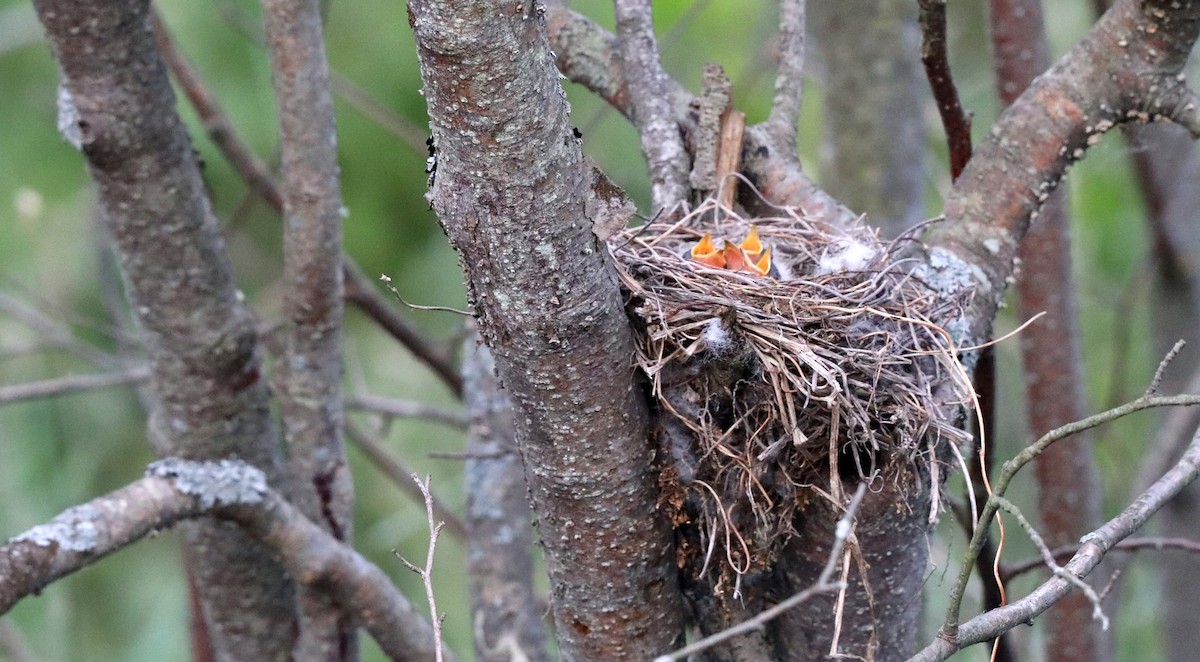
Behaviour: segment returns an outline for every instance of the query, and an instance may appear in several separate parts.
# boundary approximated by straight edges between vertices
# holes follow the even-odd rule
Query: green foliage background
[[[0,0],[0,290],[43,312],[96,349],[116,352],[117,340],[103,302],[108,279],[89,211],[94,203],[81,157],[55,133],[56,70],[28,1]],[[408,300],[460,308],[464,303],[461,271],[425,201],[425,105],[403,3],[363,0],[328,3],[328,48],[333,68],[408,124],[406,140],[342,99],[337,105],[348,250],[369,274],[389,273]],[[1142,207],[1131,180],[1125,142],[1111,136],[1069,176],[1091,409],[1140,390],[1155,362],[1142,286],[1149,276]],[[142,411],[133,389],[113,389],[0,407],[0,539],[50,519],[61,510],[137,478],[151,457],[145,438]],[[177,536],[169,532],[134,546],[27,599],[2,620],[19,632],[35,658],[43,660],[188,660],[185,599]],[[269,67],[257,39],[258,6],[243,0],[194,3],[168,0],[159,4],[179,44],[203,73],[243,136],[259,154],[274,161],[277,141]],[[668,69],[695,91],[705,61],[721,62],[735,81],[735,102],[754,123],[767,115],[773,75],[766,50],[775,18],[772,2],[657,2],[656,15]],[[252,197],[206,138],[189,107],[181,104],[228,240],[240,285],[263,320],[272,320],[279,309],[280,239],[277,218]],[[420,559],[428,536],[424,514],[350,449],[357,489],[356,546],[390,573],[421,611],[425,609],[419,582],[391,552]],[[357,312],[350,311],[346,344],[347,391],[376,393],[452,406],[453,398],[432,376]],[[647,209],[648,187],[635,133],[627,123],[582,89],[567,90],[588,152]],[[967,106],[975,112],[975,136],[983,137],[996,115],[985,24],[978,3],[951,3],[953,65]],[[11,316],[0,313],[0,385],[98,371]],[[428,458],[428,452],[462,450],[462,434],[426,423],[399,421],[378,436],[417,471],[432,474],[434,491],[461,513],[464,499],[460,462]],[[1097,440],[1109,514],[1123,503],[1151,421],[1146,418],[1112,426]],[[464,657],[470,649],[471,616],[467,607],[463,548],[443,535],[436,567],[439,608],[446,613],[447,642]],[[1133,569],[1132,608],[1123,608],[1117,622],[1123,651],[1152,654],[1155,648],[1153,584],[1140,564]],[[1004,385],[1000,455],[1009,455],[1023,440],[1017,344],[1007,341],[998,350]],[[1088,3],[1048,3],[1054,52],[1061,55],[1089,25]],[[808,170],[819,177],[818,151],[821,147],[821,85],[811,80],[801,121],[801,154]],[[941,130],[929,103],[928,211],[935,216],[948,186]],[[945,560],[965,547],[960,531],[944,523],[935,547],[929,594],[943,594],[949,582]],[[448,313],[404,312],[436,338],[452,338],[461,321]],[[611,6],[590,0],[574,5],[611,29]],[[1025,558],[1032,549],[1010,534],[1009,559]],[[1019,500],[1033,509],[1033,497],[1026,481]],[[1118,344],[1121,327],[1129,328],[1128,343]],[[1028,579],[1011,590],[1018,595],[1031,584]],[[367,659],[381,658],[366,642]],[[1000,331],[1016,326],[1006,317]]]

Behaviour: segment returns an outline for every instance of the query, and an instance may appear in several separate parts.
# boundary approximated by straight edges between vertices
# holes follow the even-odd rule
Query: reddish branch
[[[1062,58],[1011,105],[978,149],[952,190],[944,211],[948,221],[925,234],[932,245],[930,281],[951,291],[974,285],[977,289],[959,336],[964,345],[985,342],[1012,269],[1017,247],[1034,215],[1069,167],[1107,131],[1120,122],[1174,119],[1200,134],[1195,99],[1180,76],[1200,24],[1200,4],[1124,0],[1113,7],[1075,48]]]
[[[41,0],[35,4],[63,75],[60,126],[84,154],[108,222],[150,360],[157,406],[151,417],[151,435],[160,453],[200,459],[238,457],[264,469],[273,480],[277,478],[276,434],[269,416],[267,387],[261,378],[256,331],[251,315],[239,298],[217,222],[210,211],[190,141],[178,116],[165,67],[154,43],[148,1],[76,2]],[[187,527],[187,537],[216,654],[268,660],[287,658],[295,623],[290,581],[263,547],[229,524],[205,521]]]
[[[611,264],[584,211],[592,174],[573,135],[567,105],[541,21],[511,3],[492,0],[445,2],[410,0],[409,9],[438,157],[437,175],[431,193],[433,205],[465,268],[471,304],[480,319],[480,331],[495,356],[498,375],[511,395],[518,442],[553,588],[552,607],[561,652],[568,659],[646,659],[672,648],[682,635],[682,617],[668,521],[658,510],[645,403],[634,383],[632,338]]]
[[[922,33],[921,59],[945,130],[949,152],[951,179],[957,179],[970,159],[972,154],[971,129],[971,117],[962,106],[952,77],[946,45],[946,0],[919,0],[920,22]]]
[[[413,608],[382,571],[308,519],[269,486],[262,471],[237,461],[199,462],[169,459],[150,464],[145,477],[109,494],[67,510],[51,521],[14,537],[0,549],[0,614],[6,613],[19,599],[35,594],[55,580],[79,570],[147,536],[185,520],[211,515],[232,523],[272,552],[300,585],[324,592],[366,629],[393,660],[433,660],[432,628]],[[252,577],[241,577],[244,587],[254,581]]]
[[[1044,312],[1045,316],[1020,336],[1030,432],[1038,435],[1085,416],[1081,342],[1071,266],[1070,223],[1064,190],[1055,190],[1042,206],[1037,223],[1032,224],[1019,249],[1022,270],[1017,281],[1017,315],[1023,320]],[[1101,496],[1088,432],[1050,448],[1035,461],[1042,534],[1049,546],[1060,546],[1076,541],[1079,535],[1100,523]],[[995,50],[998,98],[1005,104],[1011,104],[1050,63],[1040,0],[991,0],[993,45]],[[1048,614],[1047,647],[1059,660],[1100,661],[1111,656],[1106,635],[1092,616],[1093,608],[1084,595],[1075,593]]]

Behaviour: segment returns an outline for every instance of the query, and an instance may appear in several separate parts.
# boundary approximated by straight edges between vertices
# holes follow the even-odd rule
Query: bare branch
[[[176,48],[164,24],[157,21],[155,34],[172,74],[193,106],[213,143],[246,184],[276,212],[283,213],[283,197],[267,165],[240,139],[217,100],[203,79],[187,59]],[[347,254],[342,259],[344,295],[346,300],[357,307],[429,367],[456,395],[460,395],[461,385],[457,371],[446,357],[446,352],[437,348],[413,325],[398,314],[375,288],[374,283],[361,272]],[[361,99],[354,98],[355,102],[366,103]]]
[[[274,374],[288,455],[288,491],[292,500],[309,519],[320,524],[337,540],[352,540],[353,490],[342,439],[341,354],[343,310],[341,197],[334,112],[318,0],[263,0],[263,18],[275,92],[282,164],[283,221],[283,352]],[[302,617],[293,655],[300,659],[355,657],[354,632],[326,595],[303,590],[299,596]]]
[[[280,211],[283,207],[283,197],[276,185],[271,171],[237,135],[235,129],[214,95],[189,60],[177,47],[159,12],[154,10],[152,16],[156,43],[172,75],[196,112],[207,135],[245,183],[273,209]]]
[[[805,0],[779,0],[779,59],[771,112],[765,123],[779,142],[779,148],[795,151],[798,116],[802,105],[805,56],[805,33],[806,27]]]
[[[687,181],[689,158],[671,106],[669,78],[662,66],[654,30],[650,0],[614,0],[619,50],[627,81],[633,121],[639,132],[642,148],[651,177],[653,204],[656,212],[672,210],[677,204],[687,201],[689,192]]]
[[[1097,566],[1106,553],[1145,524],[1165,503],[1200,475],[1200,434],[1197,434],[1179,462],[1151,486],[1120,514],[1082,538],[1079,550],[1062,569],[1076,578],[1081,579]],[[999,634],[1035,618],[1068,593],[1073,584],[1060,576],[1055,576],[1042,584],[1027,596],[1011,604],[973,618],[959,626],[956,634],[942,631],[933,642],[911,659],[915,661],[944,660],[967,646],[993,638]]]
[[[1030,227],[1017,252],[1023,266],[1017,281],[1017,313],[1022,319],[1046,311],[1045,317],[1020,336],[1029,429],[1036,435],[1086,415],[1081,338],[1071,256],[1070,218],[1065,190],[1058,189],[1044,202],[1040,212],[1040,222]],[[1038,509],[1047,543],[1056,546],[1076,541],[1079,535],[1101,523],[1101,491],[1089,432],[1048,449],[1036,460],[1035,471],[1038,487]],[[1013,103],[1051,63],[1040,0],[991,0],[992,38],[995,55],[997,97],[1006,105]],[[1046,649],[1065,662],[1084,662],[1111,657],[1111,639],[1093,618],[1094,609],[1081,594],[1073,594],[1049,615]]]
[[[347,421],[345,431],[350,441],[363,452],[376,468],[386,476],[403,492],[415,501],[420,502],[423,498],[422,493],[414,488],[410,477],[413,472],[378,443],[356,426]],[[468,537],[466,528],[459,516],[434,497],[433,504],[438,519],[446,524],[447,531],[460,541],[466,541]]]
[[[626,117],[631,118],[633,113],[624,66],[616,55],[617,38],[589,19],[566,8],[560,3],[552,3],[548,9],[548,25],[559,69],[572,81],[583,85],[603,98]],[[770,204],[788,207],[801,207],[807,214],[837,225],[848,223],[858,218],[857,214],[814,184],[801,170],[800,163],[793,150],[778,147],[778,141],[768,127],[757,125],[745,129],[742,170]],[[667,97],[670,101],[674,120],[688,132],[696,132],[686,114],[694,97],[674,80],[667,77]],[[758,200],[748,200],[749,205],[761,206]]]
[[[956,180],[970,159],[972,151],[971,136],[971,117],[962,107],[950,68],[946,44],[946,0],[919,0],[920,22],[922,30],[922,61],[945,131],[949,151],[951,178]]]
[[[52,347],[60,348],[82,360],[99,367],[110,368],[121,368],[120,362],[110,355],[81,340],[74,335],[67,323],[61,322],[35,307],[19,299],[8,292],[0,291],[0,311],[4,312],[36,332],[41,341]]]
[[[136,366],[120,372],[88,375],[72,375],[40,381],[6,386],[0,386],[0,405],[10,404],[27,400],[60,396],[92,390],[140,382],[149,378],[150,372],[146,366]]]
[[[1014,517],[1041,554],[1043,563],[1048,567],[1055,576],[1060,577],[1079,590],[1084,594],[1092,606],[1092,617],[1101,623],[1101,630],[1108,630],[1110,623],[1101,608],[1101,599],[1091,586],[1079,578],[1064,570],[1056,561],[1053,554],[1042,537],[1017,507],[1010,501],[1003,497],[998,497],[997,502],[1000,508]]]
[[[345,297],[353,304],[411,352],[417,359],[421,361],[458,397],[462,397],[462,385],[461,378],[445,350],[437,346],[424,336],[423,332],[397,312],[388,301],[376,288],[374,281],[363,274],[355,265],[347,260],[345,270]]]
[[[366,394],[345,398],[345,404],[347,408],[366,411],[392,418],[411,418],[428,420],[459,429],[466,429],[468,421],[465,415],[461,412],[442,408],[425,403]]]
[[[418,567],[404,559],[405,565],[421,576],[425,590],[427,602],[430,610],[430,619],[432,624],[435,658],[437,662],[443,662],[443,644],[441,630],[442,616],[438,614],[432,580],[434,559],[437,541],[444,522],[435,523],[433,498],[430,492],[430,478],[428,474],[423,482],[418,475],[414,473],[410,476],[418,487],[424,499],[430,535],[424,567]]]
[[[52,521],[14,537],[0,549],[0,614],[5,613],[21,598],[36,593],[56,579],[79,570],[151,534],[187,519],[212,515],[234,521],[254,537],[272,549],[299,584],[327,592],[372,635],[388,655],[397,660],[433,660],[432,631],[381,570],[303,516],[294,506],[268,487],[264,473],[239,461],[199,462],[169,459],[150,464],[145,477],[109,494],[66,510]]]
[[[337,70],[330,69],[332,89],[337,96],[370,120],[402,140],[404,144],[418,154],[424,154],[427,148],[426,143],[428,136],[424,128],[393,110]]]
[[[1129,538],[1121,541],[1114,546],[1111,551],[1119,551],[1132,553],[1144,551],[1157,551],[1172,550],[1186,552],[1200,559],[1200,541],[1183,538],[1142,537],[1144,538]],[[1030,559],[1002,567],[1001,574],[1006,581],[1032,571],[1045,567],[1044,557]],[[1079,544],[1053,548],[1050,552],[1054,559],[1068,560],[1081,549]]]
[[[1141,410],[1159,407],[1200,405],[1200,396],[1192,395],[1143,397],[1121,406],[1054,429],[1020,451],[1016,456],[1004,463],[1002,470],[993,487],[993,492],[984,506],[957,579],[951,591],[945,620],[938,635],[938,641],[953,642],[959,639],[959,613],[963,596],[973,568],[973,563],[979,553],[992,519],[1001,505],[999,500],[1005,493],[1012,479],[1019,470],[1039,456],[1050,445],[1076,434]],[[1200,459],[1200,440],[1193,444]]]
[[[496,357],[497,372],[512,397],[518,442],[555,592],[552,607],[563,657],[584,659],[647,658],[671,649],[683,631],[669,523],[658,508],[645,401],[633,381],[633,341],[611,262],[584,213],[593,173],[573,135],[566,103],[542,25],[501,0],[475,0],[452,3],[410,0],[409,9],[438,156],[438,172],[429,197],[467,272],[470,305],[479,315],[481,333]]]
[[[477,333],[471,332],[464,346],[463,369],[466,405],[472,417],[467,439],[468,460],[464,471],[468,498],[468,565],[476,658],[482,662],[507,662],[516,659],[544,662],[548,660],[543,619],[544,611],[534,589],[533,532],[524,471],[516,447],[511,399],[498,383],[491,354],[481,342]]]
[[[275,480],[279,459],[268,405],[269,393],[261,376],[254,320],[237,292],[217,221],[211,213],[189,138],[175,110],[175,101],[162,60],[153,41],[148,1],[134,0],[101,3],[40,0],[35,4],[63,75],[60,91],[60,126],[86,158],[115,243],[133,307],[151,363],[158,406],[151,416],[151,437],[160,453],[200,458],[237,457],[264,469]],[[291,584],[281,567],[257,544],[234,526],[204,520],[185,527],[216,655],[238,655],[267,661],[288,657],[294,620]]]

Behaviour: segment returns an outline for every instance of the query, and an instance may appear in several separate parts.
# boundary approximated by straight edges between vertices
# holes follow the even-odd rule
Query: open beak
[[[723,268],[727,266],[725,256],[722,252],[717,250],[710,231],[703,236],[699,243],[691,249],[691,255],[694,260],[700,263],[717,268]]]

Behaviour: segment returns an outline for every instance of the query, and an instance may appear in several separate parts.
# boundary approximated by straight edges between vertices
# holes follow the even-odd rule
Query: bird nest
[[[970,395],[949,336],[936,322],[953,317],[963,302],[946,300],[905,269],[904,261],[895,257],[896,242],[885,244],[866,225],[832,228],[784,208],[778,217],[744,219],[710,201],[676,222],[627,229],[609,239],[636,332],[636,355],[664,415],[660,433],[664,501],[677,527],[697,526],[707,565],[716,552],[737,575],[768,568],[793,533],[795,517],[813,497],[844,505],[843,480],[878,479],[890,462],[937,462],[931,451],[942,438],[961,439],[963,434],[934,401],[934,392],[949,383],[965,403]],[[705,263],[699,251],[714,247],[706,232],[729,243],[754,231],[771,263],[769,274]]]

